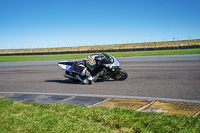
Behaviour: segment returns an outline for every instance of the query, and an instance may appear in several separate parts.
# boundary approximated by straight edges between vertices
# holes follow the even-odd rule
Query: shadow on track
[[[83,84],[81,82],[69,79],[65,79],[67,80],[46,80],[43,82],[52,82],[64,84]],[[111,80],[105,79],[107,80],[103,79],[105,80],[101,79],[99,79],[95,82],[108,82],[112,81],[113,83],[113,80]]]
[[[66,84],[82,84],[80,82],[71,80],[69,79],[65,79],[67,80],[45,80],[45,82],[52,82]]]

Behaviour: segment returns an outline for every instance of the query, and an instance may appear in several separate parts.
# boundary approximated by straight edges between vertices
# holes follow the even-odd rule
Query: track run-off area
[[[80,83],[72,81],[63,77],[64,70],[62,70],[57,64],[59,60],[39,61],[0,62],[0,99],[21,101],[27,103],[31,102],[42,103],[60,103],[78,105],[94,106],[117,107],[132,109],[144,112],[155,112],[173,114],[178,114],[198,116],[200,112],[200,54],[193,54],[189,55],[178,55],[156,56],[125,57],[119,57],[120,67],[127,71],[129,77],[124,81],[104,80],[106,81],[99,80],[91,85],[84,85]]]

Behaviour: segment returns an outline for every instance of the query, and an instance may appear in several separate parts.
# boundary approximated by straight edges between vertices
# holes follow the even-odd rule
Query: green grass
[[[148,133],[152,132],[161,133],[167,133],[171,132],[182,133],[198,133],[200,128],[200,117],[184,116],[171,116],[163,114],[137,112],[137,111],[118,108],[110,109],[111,108],[97,107],[91,108],[84,106],[76,106],[65,104],[38,104],[34,103],[28,104],[23,103],[14,101],[8,101],[0,100],[0,132],[3,133],[13,132],[13,133],[46,132],[82,132],[90,133],[97,132],[112,132],[110,133],[119,132],[139,132]]]
[[[0,56],[0,62],[20,61],[25,61],[42,60],[53,60],[70,59],[79,59],[84,58],[92,54],[90,53],[83,53],[81,54],[63,54],[45,55],[32,55],[14,56]],[[189,49],[171,50],[164,50],[146,51],[139,51],[121,52],[109,52],[107,53],[115,56],[118,57],[140,56],[144,56],[161,55],[170,55],[187,54],[200,54],[200,48],[196,48],[198,49]]]

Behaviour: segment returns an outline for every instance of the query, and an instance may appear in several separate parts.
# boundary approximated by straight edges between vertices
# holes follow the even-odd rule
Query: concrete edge
[[[176,99],[160,98],[156,98],[142,97],[122,96],[100,95],[75,94],[71,94],[49,93],[40,93],[10,92],[0,92],[0,99],[9,100],[15,100],[17,101],[31,103],[29,102],[44,103],[61,103],[66,104],[81,105],[85,105],[89,107],[96,107],[100,106],[105,107],[114,108],[118,107],[126,109],[131,109],[142,112],[147,112],[164,113],[172,115],[187,115],[191,116],[196,117],[200,115],[200,101],[196,100],[184,100]]]

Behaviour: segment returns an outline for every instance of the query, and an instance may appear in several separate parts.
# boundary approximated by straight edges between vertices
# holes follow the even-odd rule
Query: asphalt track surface
[[[19,93],[52,94],[72,95],[79,96],[111,97],[126,98],[146,99],[165,100],[176,99],[173,101],[184,101],[184,100],[193,102],[200,103],[200,54],[196,54],[194,55],[183,55],[161,56],[153,56],[131,57],[124,57],[118,58],[120,62],[120,67],[127,71],[129,77],[124,81],[117,81],[109,80],[103,81],[99,80],[92,85],[84,85],[67,79],[62,76],[64,72],[57,64],[58,60],[46,61],[34,61],[12,62],[0,62],[0,93]]]

